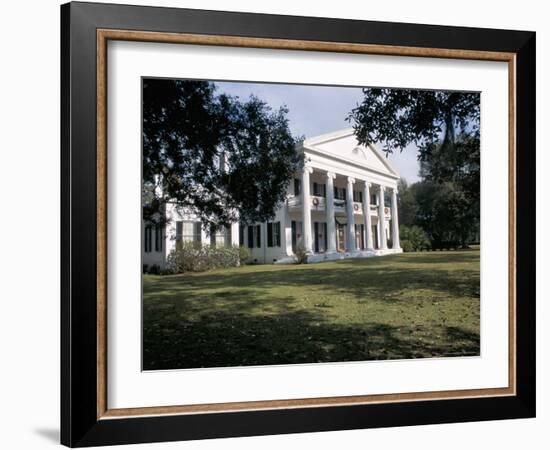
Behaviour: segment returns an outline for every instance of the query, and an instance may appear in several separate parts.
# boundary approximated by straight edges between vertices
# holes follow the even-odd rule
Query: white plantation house
[[[309,263],[351,257],[368,257],[400,252],[399,231],[397,205],[397,185],[399,175],[386,158],[374,145],[359,145],[351,128],[336,132],[306,139],[296,150],[305,154],[305,167],[289,185],[286,201],[280,206],[271,222],[249,224],[237,223],[212,235],[206,230],[191,211],[184,211],[171,204],[167,205],[166,212],[168,221],[165,229],[144,226],[143,264],[164,267],[167,256],[181,241],[197,241],[213,245],[241,245],[249,248],[254,262],[263,263],[291,263],[296,261],[296,251],[306,251]]]

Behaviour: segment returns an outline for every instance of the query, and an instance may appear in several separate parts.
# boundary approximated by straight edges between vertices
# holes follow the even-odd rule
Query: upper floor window
[[[360,191],[354,191],[353,194],[353,201],[356,202],[362,202],[362,192]]]
[[[321,183],[314,182],[313,185],[313,195],[315,196],[326,197],[326,185]]]
[[[334,198],[338,200],[346,200],[346,188],[341,188],[334,186]]]
[[[377,205],[378,203],[377,199],[377,195],[375,194],[371,194],[371,205]]]

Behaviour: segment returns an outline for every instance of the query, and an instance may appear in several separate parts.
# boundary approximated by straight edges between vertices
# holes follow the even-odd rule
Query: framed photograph
[[[535,33],[531,32],[70,2],[61,7],[62,239],[61,355],[62,359],[61,442],[72,447],[535,417]]]

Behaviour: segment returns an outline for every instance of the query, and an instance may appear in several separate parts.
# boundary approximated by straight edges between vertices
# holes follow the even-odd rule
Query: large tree
[[[288,182],[302,163],[302,158],[295,150],[296,140],[289,131],[286,108],[275,110],[253,95],[246,101],[217,92],[215,84],[204,81],[145,79],[143,83],[143,180],[144,200],[143,218],[148,221],[161,221],[163,206],[169,201],[196,211],[203,223],[215,227],[227,225],[238,219],[247,222],[265,221],[272,217],[275,209],[284,199]]]
[[[457,240],[463,245],[479,227],[480,127],[480,93],[464,92],[371,88],[363,90],[364,97],[361,103],[353,109],[348,118],[352,122],[358,141],[364,144],[378,142],[386,153],[401,151],[411,143],[418,149],[418,158],[421,164],[420,175],[428,184],[415,187],[416,201],[420,202],[418,196],[422,197],[423,204],[419,206],[422,225],[435,241]],[[437,221],[427,230],[429,220]],[[446,213],[450,220],[445,219]]]
[[[363,91],[364,97],[361,103],[353,109],[348,119],[352,122],[357,137],[360,143],[381,143],[385,152],[390,153],[396,150],[403,150],[409,143],[414,143],[418,149],[421,159],[428,158],[435,145],[440,144],[444,147],[452,147],[455,143],[457,132],[465,132],[469,134],[478,134],[480,110],[479,103],[479,93],[379,88],[365,88]]]

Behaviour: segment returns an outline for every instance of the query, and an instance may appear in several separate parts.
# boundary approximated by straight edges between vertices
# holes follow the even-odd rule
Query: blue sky
[[[304,136],[308,138],[318,135],[331,132],[352,126],[349,122],[345,120],[349,113],[362,99],[361,88],[322,86],[254,83],[242,82],[216,82],[218,92],[222,92],[239,97],[244,100],[253,94],[266,101],[273,109],[285,105],[289,108],[289,123],[292,133],[296,136]],[[414,145],[410,145],[402,151],[389,155],[389,159],[401,176],[411,183],[419,180],[418,173],[417,149]]]

